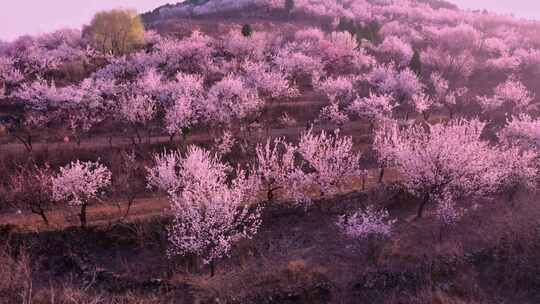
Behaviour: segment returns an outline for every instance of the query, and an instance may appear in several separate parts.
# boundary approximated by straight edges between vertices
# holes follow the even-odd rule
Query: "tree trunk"
[[[138,142],[138,144],[141,144],[142,142],[142,140],[138,127],[135,127],[135,131]]]
[[[428,111],[423,111],[423,114],[422,112],[425,121],[426,123],[429,122],[430,114]]]
[[[48,219],[45,213],[45,211],[41,210],[39,213],[40,216],[46,225],[47,226],[51,225],[50,224]]]
[[[126,211],[124,215],[124,218],[127,218],[129,214],[131,208],[134,201],[134,197],[132,197],[128,199],[128,205]]]
[[[212,261],[210,263],[210,277],[213,277],[215,274],[215,263],[216,262]]]
[[[514,205],[514,197],[517,192],[517,190],[515,189],[510,189],[508,195],[508,200],[510,204],[510,205],[513,209]]]
[[[31,153],[33,149],[32,148],[31,136],[27,136],[27,139],[25,139],[22,137],[15,134],[13,134],[14,137],[23,144],[28,153]]]
[[[33,212],[31,213],[33,213],[40,216],[45,224],[47,225],[45,226],[49,226],[50,224],[45,212],[46,211],[42,209],[44,208],[38,207],[37,206],[37,210],[35,209],[30,210]]]
[[[85,202],[83,202],[81,206],[81,208],[79,216],[80,220],[81,228],[86,229],[87,227],[87,203]]]
[[[279,187],[269,187],[267,191],[267,198],[268,202],[273,202],[275,197],[274,192],[279,189],[281,188]]]
[[[366,176],[364,176],[366,175],[362,176],[362,191],[365,191],[366,181]]]
[[[426,193],[422,202],[419,207],[417,214],[417,218],[422,218],[423,212],[425,207],[428,202],[430,197],[429,193]]]
[[[33,147],[32,138],[29,134],[27,138],[27,143],[28,147],[27,148],[28,152],[32,152],[33,151]]]
[[[273,189],[269,189],[267,192],[267,198],[268,202],[273,202],[274,198]]]
[[[442,243],[443,235],[443,231],[445,227],[446,226],[441,224],[439,230],[439,243]]]
[[[378,182],[380,185],[383,181],[385,171],[385,167],[381,167],[379,176],[378,181]]]

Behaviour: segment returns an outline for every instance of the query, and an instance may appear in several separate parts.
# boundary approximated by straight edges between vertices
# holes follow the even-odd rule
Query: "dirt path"
[[[102,135],[87,139],[83,139],[79,145],[73,142],[64,142],[60,141],[54,142],[37,142],[33,144],[33,152],[73,149],[89,150],[96,149],[115,148],[128,147],[134,145],[129,137],[123,136],[115,136],[110,138],[106,135]],[[298,126],[287,128],[270,128],[270,135],[273,137],[279,137],[283,136],[290,137],[298,136],[306,130],[307,125],[296,125]],[[345,124],[342,128],[344,134],[351,136],[354,132],[357,138],[366,134],[362,131],[368,127],[364,124],[355,121]],[[0,153],[26,153],[26,149],[23,144],[16,142],[4,143],[0,145]],[[213,140],[212,134],[201,132],[190,135],[187,139],[187,144],[192,144],[209,142]],[[166,144],[170,142],[169,136],[159,136],[143,137],[143,144],[147,145]],[[318,126],[317,129],[332,130],[336,127],[328,124],[324,126]],[[175,143],[179,142],[178,138],[175,138]]]
[[[132,206],[128,217],[125,216],[127,205],[124,201],[111,200],[88,207],[88,221],[90,225],[102,225],[104,226],[122,221],[128,222],[159,217],[166,213],[169,206],[169,202],[167,197],[163,195],[154,196],[136,199]],[[71,208],[59,206],[56,210],[47,213],[51,226],[46,226],[38,215],[30,213],[18,213],[14,212],[10,213],[0,214],[0,225],[13,225],[24,231],[60,230],[72,226],[78,225],[77,208]],[[369,171],[369,177],[366,181],[366,190],[376,186],[379,170],[373,169]],[[398,180],[397,172],[392,169],[386,169],[384,182],[390,182]],[[351,183],[345,192],[357,191],[361,190],[361,181],[358,180]],[[287,202],[286,198],[280,198],[279,202]]]

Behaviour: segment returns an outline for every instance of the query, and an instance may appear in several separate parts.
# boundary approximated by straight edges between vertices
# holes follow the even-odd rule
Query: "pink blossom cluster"
[[[372,125],[376,122],[392,116],[392,113],[395,106],[394,100],[392,96],[387,94],[376,94],[371,91],[369,97],[358,98],[348,107],[348,111],[360,117],[368,120]]]
[[[395,62],[398,66],[403,67],[408,66],[412,58],[413,54],[413,50],[411,46],[406,42],[395,36],[387,36],[383,41],[377,48],[377,51],[390,60],[387,61]]]
[[[266,192],[267,198],[270,202],[274,199],[275,191],[282,190],[289,193],[291,181],[298,181],[298,178],[303,179],[303,174],[298,166],[298,162],[296,158],[296,152],[297,148],[280,137],[271,142],[270,138],[264,145],[259,144],[256,149],[256,158],[252,171],[262,190]]]
[[[424,86],[416,74],[407,68],[401,71],[397,71],[394,65],[390,64],[388,65],[381,65],[374,68],[370,73],[368,77],[369,83],[382,93],[393,95],[396,99],[406,101],[410,100],[414,96],[422,91]]]
[[[103,190],[111,184],[111,172],[104,166],[97,162],[86,162],[76,161],[64,167],[60,168],[59,174],[53,177],[52,181],[53,197],[56,201],[66,201],[72,205],[81,205],[86,204],[91,200],[98,198]]]
[[[308,173],[307,177],[315,183],[320,189],[323,194],[328,194],[336,193],[342,190],[347,181],[355,177],[363,175],[363,170],[360,169],[360,161],[361,153],[354,151],[352,137],[341,137],[336,130],[334,134],[330,134],[324,131],[316,135],[311,128],[310,130],[302,134],[298,147],[298,152],[308,169]]]
[[[489,97],[483,96],[478,97],[478,100],[484,111],[493,111],[503,107],[511,107],[513,113],[518,113],[527,109],[534,98],[534,97],[527,89],[523,83],[511,75],[507,80],[496,87],[494,91],[494,95]]]
[[[204,263],[210,263],[217,259],[228,255],[231,249],[232,244],[243,238],[250,238],[256,233],[261,222],[259,208],[252,210],[249,205],[245,205],[253,195],[253,186],[243,170],[237,170],[234,179],[228,180],[228,174],[232,171],[231,167],[221,162],[218,156],[214,156],[209,152],[197,147],[191,146],[184,157],[176,153],[156,156],[156,167],[149,169],[149,184],[169,190],[173,220],[168,229],[168,234],[170,245],[168,252],[169,256],[195,254],[203,258]]]
[[[374,147],[383,162],[397,166],[399,171],[403,178],[403,185],[408,191],[422,199],[423,203],[419,211],[419,216],[425,204],[431,201],[440,201],[441,199],[476,198],[486,195],[496,193],[513,183],[516,179],[522,181],[527,178],[531,178],[534,170],[533,156],[529,153],[523,153],[512,147],[494,147],[487,142],[480,139],[485,124],[477,120],[468,121],[464,120],[456,120],[445,124],[429,125],[429,130],[425,130],[423,126],[413,126],[401,131],[396,122],[378,131],[374,143]],[[516,168],[518,162],[521,169]]]
[[[207,106],[208,116],[218,122],[228,123],[232,120],[240,120],[256,112],[263,106],[263,102],[259,97],[256,90],[248,88],[241,78],[232,75],[228,75],[220,81],[216,83],[209,89],[208,93]]]
[[[348,104],[355,97],[354,80],[350,77],[341,76],[336,78],[329,78],[321,82],[318,89],[324,93],[328,97],[330,101],[343,104]]]
[[[508,121],[507,125],[498,133],[499,140],[503,143],[509,145],[517,145],[527,149],[536,149],[540,148],[540,120],[534,119],[529,115],[525,114],[521,114],[516,116],[512,116]]]
[[[242,67],[245,72],[245,82],[250,86],[257,89],[260,95],[272,98],[286,98],[298,96],[298,89],[287,80],[287,75],[278,69],[274,69],[267,64],[260,62],[246,61]]]
[[[348,122],[349,118],[347,112],[341,109],[338,102],[332,101],[330,104],[322,108],[316,121],[319,122],[328,122],[337,126],[341,126]]]
[[[443,198],[437,204],[436,212],[436,216],[438,220],[441,224],[445,226],[449,226],[456,225],[466,212],[466,209],[456,206],[456,202],[453,200],[443,196]]]
[[[388,211],[384,210],[377,210],[372,206],[368,206],[366,210],[355,213],[349,217],[341,216],[337,222],[337,224],[348,237],[364,240],[371,238],[385,239],[391,236],[393,227],[396,224],[397,220],[388,218],[390,217]]]

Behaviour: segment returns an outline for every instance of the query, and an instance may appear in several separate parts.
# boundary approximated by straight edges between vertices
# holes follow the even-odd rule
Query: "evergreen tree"
[[[248,24],[245,24],[242,28],[241,32],[244,37],[250,37],[252,35],[253,31],[252,27]]]
[[[415,49],[414,52],[413,56],[409,65],[410,69],[414,72],[416,73],[416,75],[420,77],[422,73],[422,66],[421,59],[419,51]]]
[[[285,0],[285,10],[289,13],[291,13],[294,8],[295,8],[295,4],[294,0]]]

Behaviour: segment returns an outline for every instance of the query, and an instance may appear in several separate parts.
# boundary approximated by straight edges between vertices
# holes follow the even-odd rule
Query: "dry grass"
[[[12,257],[8,247],[0,248],[0,303],[20,303],[29,304],[33,302],[31,301],[33,290],[32,269],[29,256],[25,251],[21,251],[17,258]]]

